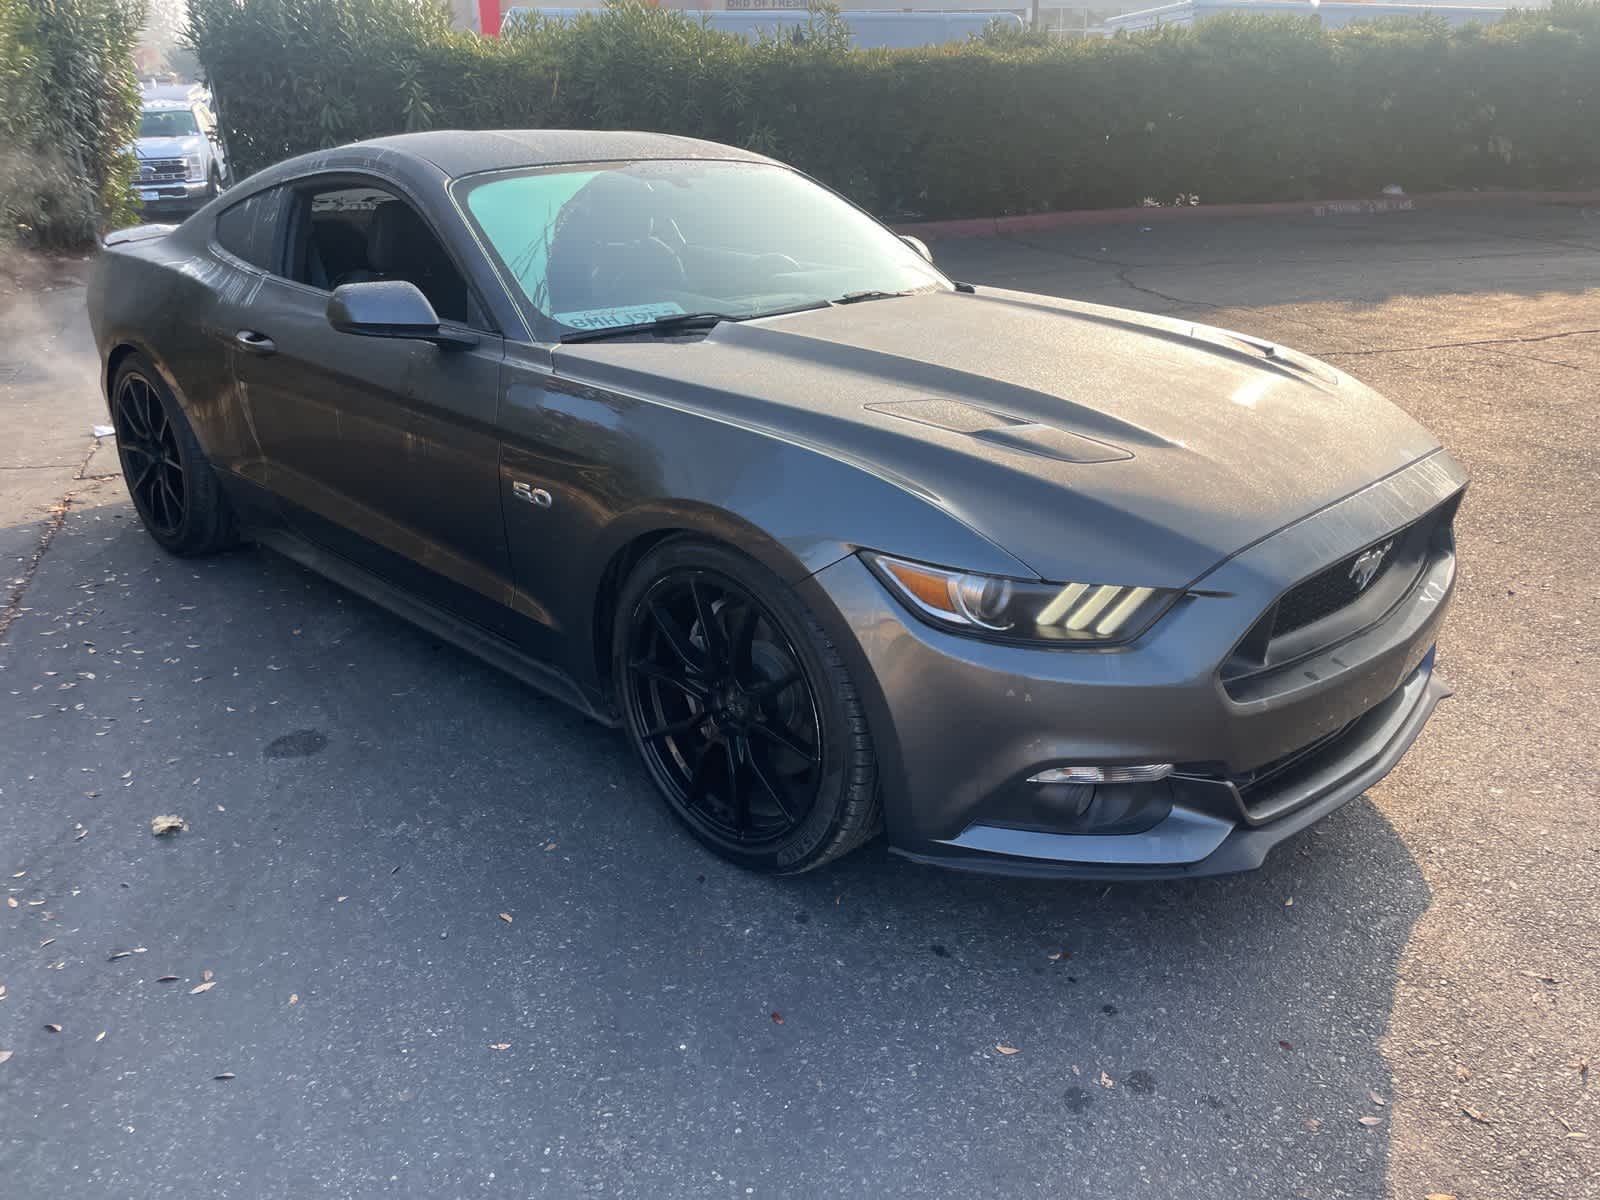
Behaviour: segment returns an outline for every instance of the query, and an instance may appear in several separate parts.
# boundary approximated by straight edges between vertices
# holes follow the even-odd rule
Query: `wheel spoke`
[[[743,738],[731,738],[723,743],[729,780],[730,802],[733,812],[735,829],[742,835],[748,833],[751,827],[751,817],[749,795],[741,780],[741,764],[747,760],[747,744]]]
[[[708,719],[710,712],[703,710],[683,719],[667,724],[641,734],[641,739],[645,741],[654,741],[681,736],[698,728]]]
[[[148,460],[139,472],[138,476],[130,482],[130,492],[138,492],[145,488],[152,475],[158,468],[158,464],[152,460]]]
[[[138,382],[136,397],[134,403],[137,410],[142,433],[146,439],[153,442],[155,438],[154,409],[154,398],[148,385],[141,378]]]
[[[164,470],[160,476],[160,483],[162,491],[170,499],[171,513],[173,523],[181,519],[183,503],[177,491],[172,484],[167,474]]]
[[[776,805],[785,820],[793,824],[797,819],[790,809],[781,792],[768,777],[758,761],[748,740],[743,741],[743,756],[751,772],[764,790]]]
[[[698,674],[704,674],[704,665],[696,649],[684,633],[678,622],[659,602],[651,601],[648,605],[648,610],[655,624],[678,659],[689,669]]]
[[[131,438],[141,443],[149,442],[150,432],[142,421],[142,415],[133,394],[134,388],[131,381],[125,388],[119,407],[119,412]]]
[[[752,602],[747,602],[735,631],[731,651],[731,662],[733,673],[736,679],[742,675],[748,677],[754,673],[754,663],[752,655],[754,634],[760,618],[760,609]]]
[[[688,795],[688,803],[705,811],[709,806],[704,802],[713,795],[710,780],[716,760],[715,745],[708,742],[702,749],[698,757],[689,782]]]
[[[139,455],[149,462],[153,463],[157,456],[140,443],[130,440],[119,440],[118,447],[127,453]]]
[[[771,724],[757,723],[750,727],[751,732],[758,735],[771,742],[783,747],[799,757],[815,765],[820,764],[820,758],[815,748],[797,740],[788,733]]]
[[[748,689],[749,694],[757,700],[770,700],[788,688],[801,681],[801,676],[798,671],[790,671],[778,679],[769,681]]]
[[[632,672],[678,689],[697,700],[704,700],[708,694],[707,690],[699,681],[676,673],[670,668],[651,661],[641,659],[629,662],[628,669]]]
[[[708,659],[713,666],[731,667],[727,638],[716,613],[703,596],[698,581],[690,578],[689,588],[706,647]]]
[[[167,503],[165,495],[159,485],[159,476],[153,476],[141,490],[148,510],[147,518],[152,524],[164,527],[171,525],[167,512]]]

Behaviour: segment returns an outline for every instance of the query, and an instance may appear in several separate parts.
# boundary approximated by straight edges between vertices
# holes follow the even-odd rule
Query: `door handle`
[[[234,336],[235,343],[244,352],[260,356],[267,356],[275,353],[276,347],[272,339],[260,333],[250,330],[239,330]]]

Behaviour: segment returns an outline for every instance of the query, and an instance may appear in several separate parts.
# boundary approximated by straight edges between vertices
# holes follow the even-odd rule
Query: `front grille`
[[[1388,547],[1376,571],[1369,579],[1362,581],[1356,567],[1357,560],[1377,547],[1370,547],[1332,565],[1286,592],[1279,601],[1271,635],[1277,637],[1297,630],[1333,614],[1348,606],[1386,575],[1397,558],[1395,543],[1401,535],[1387,540]]]
[[[139,183],[184,182],[187,177],[187,162],[183,159],[156,159],[140,160]]]

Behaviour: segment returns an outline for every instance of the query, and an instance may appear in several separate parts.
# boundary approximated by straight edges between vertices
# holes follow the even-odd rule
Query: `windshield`
[[[647,161],[544,169],[465,181],[465,207],[506,271],[514,279],[531,305],[555,326],[541,335],[633,325],[682,313],[716,313],[739,319],[820,304],[854,293],[947,289],[952,285],[914,250],[852,205],[788,169],[765,164],[718,161]]]
[[[156,110],[143,110],[138,137],[175,137],[196,135],[199,131],[193,112],[187,109]]]

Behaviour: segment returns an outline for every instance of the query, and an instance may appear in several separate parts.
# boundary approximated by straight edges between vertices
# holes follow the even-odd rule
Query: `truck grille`
[[[187,177],[187,165],[184,159],[149,159],[140,161],[139,182],[143,184],[169,182],[184,182]]]

